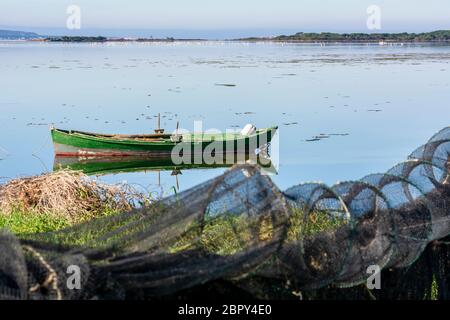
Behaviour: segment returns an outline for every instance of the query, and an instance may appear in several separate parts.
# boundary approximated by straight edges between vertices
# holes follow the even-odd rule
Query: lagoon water
[[[450,124],[450,46],[412,45],[340,45],[208,42],[73,44],[26,42],[0,42],[0,177],[4,180],[51,171],[53,166],[53,149],[49,132],[50,123],[60,128],[109,133],[151,133],[156,125],[155,114],[162,113],[162,126],[172,132],[178,120],[182,128],[193,130],[194,120],[202,120],[204,129],[216,128],[222,130],[252,123],[259,127],[279,125],[279,172],[273,179],[281,189],[306,181],[322,181],[330,184],[340,181],[358,179],[369,173],[383,172],[404,159],[437,131]],[[150,192],[170,193],[176,181],[169,171],[161,173],[161,186],[155,172],[124,173],[98,177],[109,183],[126,181]],[[179,179],[181,189],[186,189],[222,173],[226,169],[185,170]],[[217,84],[232,84],[236,86],[223,86]]]

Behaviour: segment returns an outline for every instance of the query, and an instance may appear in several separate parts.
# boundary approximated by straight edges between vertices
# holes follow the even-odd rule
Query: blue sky
[[[81,8],[82,18],[82,30],[86,33],[100,33],[131,35],[147,31],[174,33],[199,34],[203,33],[230,34],[274,34],[304,31],[366,32],[367,6],[375,4],[382,8],[382,31],[388,32],[407,31],[427,31],[439,29],[450,29],[450,1],[446,0],[276,0],[228,0],[224,1],[204,0],[69,0],[0,0],[0,28],[13,27],[50,33],[68,32],[65,28],[67,16],[66,9],[68,5],[77,4]]]

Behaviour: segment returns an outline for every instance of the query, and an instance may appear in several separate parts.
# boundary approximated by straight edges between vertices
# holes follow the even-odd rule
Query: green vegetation
[[[304,210],[298,209],[294,209],[289,219],[289,226],[287,236],[288,241],[296,241],[306,237],[310,237],[316,235],[321,232],[331,232],[348,222],[341,217],[335,216],[330,216],[327,212],[323,212],[319,211],[309,213],[306,218],[305,215]]]
[[[231,255],[243,250],[245,246],[251,242],[252,235],[249,227],[253,224],[251,219],[241,216],[226,214],[218,217],[210,218],[206,221],[202,230],[199,223],[195,222],[190,225],[187,231],[182,234],[168,250],[173,253],[196,248],[201,248],[205,249],[209,252],[221,255]]]
[[[213,218],[209,218],[204,224],[203,229],[199,233],[200,227],[198,222],[192,223],[176,240],[167,250],[172,253],[195,248],[202,248],[210,252],[221,255],[230,255],[244,250],[252,244],[259,243],[272,240],[278,226],[274,226],[270,216],[257,217],[251,218],[244,215],[239,215],[225,214]],[[338,217],[330,217],[326,212],[314,212],[309,214],[307,218],[304,217],[304,210],[295,207],[290,213],[288,220],[288,228],[286,241],[298,241],[307,237],[311,237],[323,232],[332,232],[347,222],[343,219]],[[282,222],[278,228],[280,228],[285,225]]]
[[[167,37],[163,39],[145,38],[139,38],[135,41],[140,42],[172,42],[176,41],[176,39],[172,37]],[[129,41],[131,40],[124,39],[121,39],[117,40],[114,41]]]
[[[94,37],[84,36],[59,36],[57,37],[50,37],[45,39],[45,41],[54,42],[164,42],[187,41],[204,41],[201,39],[176,39],[172,37],[162,38],[161,39],[157,38],[140,38],[136,39],[122,38],[109,38],[101,36]]]
[[[432,278],[431,288],[429,288],[429,292],[426,293],[424,297],[424,300],[438,300],[439,291],[439,287],[436,279],[436,275],[434,273],[433,276],[433,280]]]
[[[63,217],[56,217],[50,214],[44,214],[34,215],[19,211],[15,211],[7,215],[0,212],[0,229],[7,229],[12,232],[16,234],[28,234],[35,233],[52,231],[56,230],[61,229],[70,225],[70,223]]]
[[[378,42],[382,41],[387,42],[446,42],[450,41],[450,30],[441,30],[427,33],[373,33],[369,34],[365,33],[346,33],[342,34],[325,32],[321,33],[306,33],[300,32],[293,35],[283,35],[271,38],[252,38],[240,39],[238,40],[257,41],[263,40],[274,41],[287,41],[310,42]]]
[[[100,36],[96,37],[78,36],[62,36],[60,37],[53,37],[47,38],[44,40],[51,42],[106,42],[108,39],[105,37]]]
[[[75,221],[66,215],[62,215],[58,216],[53,213],[41,213],[30,211],[15,210],[7,214],[0,212],[0,229],[6,229],[18,235],[23,235],[46,232],[55,231],[60,230],[78,223],[83,222],[80,220]],[[97,213],[96,217],[109,216],[119,213],[116,211],[110,210],[106,210],[101,213]]]

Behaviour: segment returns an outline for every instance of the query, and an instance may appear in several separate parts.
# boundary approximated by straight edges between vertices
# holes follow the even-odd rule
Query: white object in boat
[[[251,124],[247,124],[243,129],[241,132],[241,135],[245,136],[249,136],[256,132],[256,128],[255,126]]]

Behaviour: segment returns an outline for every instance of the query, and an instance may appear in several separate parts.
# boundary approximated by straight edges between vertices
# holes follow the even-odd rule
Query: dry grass
[[[133,191],[129,186],[121,185],[108,185],[100,183],[77,171],[64,170],[56,172],[27,178],[14,179],[0,187],[0,214],[9,215],[19,211],[34,214],[48,215],[58,217],[63,217],[72,223],[79,222],[101,215],[106,212],[131,210],[137,202],[141,203],[145,200],[143,195]]]

